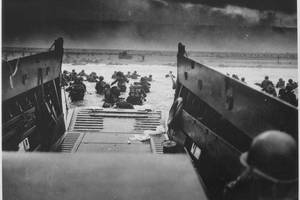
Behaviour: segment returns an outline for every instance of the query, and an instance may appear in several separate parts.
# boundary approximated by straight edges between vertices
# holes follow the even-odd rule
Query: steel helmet
[[[289,135],[283,132],[278,131],[274,130],[270,130],[262,133],[254,138],[251,145],[249,151],[241,155],[240,159],[242,164],[247,167],[252,168],[254,172],[271,181],[276,182],[289,182],[297,179],[298,165],[298,153],[296,141]]]

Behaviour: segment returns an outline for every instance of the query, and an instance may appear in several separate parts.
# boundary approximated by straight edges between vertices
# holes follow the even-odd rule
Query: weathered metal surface
[[[182,130],[192,141],[198,145],[201,150],[200,160],[198,157],[197,160],[201,162],[202,170],[204,170],[204,165],[206,169],[206,172],[201,171],[204,175],[209,173],[217,179],[224,181],[228,181],[238,176],[243,168],[239,161],[239,157],[241,153],[239,149],[232,144],[225,140],[200,122],[190,115],[185,111],[183,111],[182,116]],[[190,151],[190,145],[191,144],[187,145]],[[227,175],[225,180],[224,175]]]
[[[132,134],[124,133],[115,133],[107,132],[109,133],[101,132],[102,133],[88,132],[90,133],[85,133],[85,135],[82,140],[77,151],[78,152],[106,152],[129,153],[151,153],[151,150],[149,142],[143,142],[132,140],[130,140],[130,137],[132,137]]]
[[[203,188],[192,165],[187,157],[183,155],[143,155],[102,153],[92,154],[47,154],[47,157],[43,154],[13,154],[5,153],[3,156],[3,199],[35,200],[44,199],[44,200],[55,199],[75,200],[80,199],[118,199],[123,200],[142,199],[161,200],[170,199],[174,200],[181,199],[189,200],[193,199],[206,200],[207,198]]]
[[[21,58],[10,61],[6,61],[2,62],[2,100],[4,101],[17,95],[25,92],[29,90],[38,86],[39,82],[38,70],[42,69],[43,78],[43,82],[45,83],[52,80],[58,78],[61,72],[61,63],[63,54],[55,51],[47,52]]]
[[[137,134],[143,134],[145,130],[154,130],[160,125],[161,115],[161,111],[130,110],[124,109],[103,109],[95,107],[78,107],[73,109],[66,137],[58,151],[65,149],[70,152],[107,152],[130,153],[160,153],[161,143],[156,136],[151,136],[151,138],[144,142],[132,139]],[[74,139],[78,135],[82,136],[81,140]],[[161,141],[164,136],[158,136]]]
[[[252,139],[261,132],[271,129],[281,130],[291,134],[294,138],[298,139],[298,109],[291,105],[267,94],[249,87],[245,84],[222,74],[212,69],[184,56],[185,54],[184,46],[181,45],[178,51],[177,62],[177,75],[178,75],[175,99],[178,97],[183,97],[183,109],[179,117],[177,127],[173,127],[168,131],[171,137],[173,134],[173,139],[184,145],[192,157],[199,172],[205,183],[210,194],[216,199],[220,199],[225,184],[234,179],[240,174],[243,169],[239,161],[239,157],[241,153],[249,149]]]
[[[60,78],[63,50],[63,38],[58,38],[47,52],[41,53],[34,55],[20,58],[10,61],[3,61],[2,64],[2,121],[3,125],[2,130],[2,149],[12,151],[33,151],[38,150],[49,151],[54,144],[57,143],[65,131],[65,127],[63,115],[61,97],[60,82]],[[55,50],[51,50],[53,46]]]
[[[222,74],[208,67],[198,63],[188,58],[182,56],[178,56],[178,78],[179,82],[220,114],[224,118],[232,123],[232,124],[252,138],[263,131],[271,129],[275,129],[284,131],[296,138],[298,137],[298,109],[291,105],[260,91],[255,90],[240,82]]]
[[[93,107],[88,107],[84,108],[75,108],[73,116],[68,129],[69,131],[96,132],[112,132],[129,133],[133,134],[137,133],[141,133],[145,130],[154,130],[160,125],[161,115],[161,111],[148,111],[129,110],[123,109],[101,109]]]

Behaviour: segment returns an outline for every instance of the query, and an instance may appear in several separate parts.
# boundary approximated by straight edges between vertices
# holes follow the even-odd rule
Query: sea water
[[[63,64],[63,70],[71,71],[73,68],[78,73],[83,69],[88,75],[92,72],[96,72],[98,76],[103,76],[105,82],[111,83],[113,80],[111,77],[114,71],[122,71],[126,75],[128,71],[130,72],[137,71],[142,76],[148,76],[151,74],[153,78],[150,91],[147,95],[145,105],[141,108],[149,108],[162,111],[162,117],[164,121],[167,118],[168,112],[172,104],[175,92],[172,88],[172,82],[170,78],[166,76],[171,70],[176,77],[176,66],[172,65],[146,64],[118,64],[114,65],[108,64],[93,64],[79,65]],[[261,83],[265,76],[268,75],[270,79],[275,85],[279,78],[283,78],[287,82],[288,79],[298,80],[296,67],[286,68],[256,67],[251,66],[233,67],[219,67],[221,66],[211,67],[225,74],[229,73],[230,75],[235,74],[240,77],[244,77],[246,81],[246,84],[257,89],[261,89],[254,83]],[[95,83],[91,83],[84,81],[88,89],[83,101],[71,103],[69,99],[67,101],[70,108],[81,106],[102,106],[103,102],[103,96],[96,94],[95,89]],[[127,85],[127,89],[134,82],[140,79],[133,80],[129,79],[130,81]],[[129,89],[121,95],[125,98],[127,98]]]

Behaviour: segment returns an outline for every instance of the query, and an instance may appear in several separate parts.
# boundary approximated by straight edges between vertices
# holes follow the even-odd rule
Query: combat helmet
[[[242,154],[240,158],[241,163],[246,167],[252,169],[255,173],[268,180],[274,182],[279,183],[292,182],[297,180],[298,175],[298,153],[296,141],[289,135],[283,132],[278,131],[274,130],[270,130],[262,133],[254,138],[252,142],[251,146],[248,152]]]

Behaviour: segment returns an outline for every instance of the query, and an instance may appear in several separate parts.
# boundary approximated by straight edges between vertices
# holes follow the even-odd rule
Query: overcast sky
[[[159,41],[166,34],[176,33],[173,38],[172,42],[187,36],[188,31],[191,27],[191,39],[196,37],[195,28],[203,26],[222,27],[242,27],[247,29],[243,37],[248,37],[254,34],[256,39],[259,34],[257,33],[258,27],[264,27],[262,31],[275,27],[296,28],[297,22],[297,12],[296,0],[3,0],[3,41],[4,45],[18,45],[23,42],[27,45],[42,42],[53,37],[60,35],[66,36],[67,40],[86,41],[90,36],[87,46],[91,43],[92,37],[101,38],[115,35],[115,39],[129,40],[127,36],[140,37],[136,39],[145,40],[156,40],[149,37],[148,32]],[[159,32],[161,29],[166,29],[171,32]],[[288,32],[287,37],[295,37]],[[291,38],[285,39],[292,44]],[[250,29],[255,29],[255,31],[246,32]],[[216,32],[211,35],[219,36]],[[67,43],[70,47],[74,44]],[[174,32],[169,30],[174,28]],[[209,30],[206,34],[210,35]]]
[[[72,20],[85,20],[108,21],[114,20],[119,21],[142,21],[154,23],[179,24],[183,23],[202,24],[219,24],[222,17],[229,23],[238,21],[240,25],[255,25],[261,23],[265,23],[265,25],[281,25],[296,26],[296,0],[25,0],[3,0],[3,4],[4,20],[8,22],[18,20],[55,20],[59,19]]]

